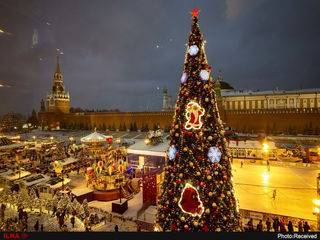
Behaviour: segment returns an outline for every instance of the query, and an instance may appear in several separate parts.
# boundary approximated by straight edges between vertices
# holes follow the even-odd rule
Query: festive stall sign
[[[183,189],[181,195],[178,205],[183,212],[188,214],[194,217],[199,216],[200,218],[204,211],[204,209],[203,204],[201,200],[198,192],[197,189],[187,182]]]
[[[203,108],[197,103],[192,101],[188,103],[186,109],[186,115],[187,121],[185,125],[185,127],[187,130],[194,129],[199,129],[202,127],[203,123],[201,119],[205,112],[204,108]]]
[[[219,148],[217,147],[210,147],[208,153],[208,157],[209,159],[212,163],[219,162],[221,158],[222,153],[221,152]]]

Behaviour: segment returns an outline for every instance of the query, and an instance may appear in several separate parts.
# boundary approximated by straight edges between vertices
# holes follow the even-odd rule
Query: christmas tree
[[[193,9],[192,14],[192,28],[186,53],[185,60],[172,128],[170,132],[170,146],[168,152],[168,160],[165,170],[165,176],[163,184],[163,191],[159,201],[156,227],[162,231],[240,231],[239,223],[240,219],[233,188],[231,166],[229,156],[227,152],[223,126],[218,111],[214,90],[214,81],[210,74],[212,70],[207,61],[204,48],[204,40],[198,24],[198,9]]]

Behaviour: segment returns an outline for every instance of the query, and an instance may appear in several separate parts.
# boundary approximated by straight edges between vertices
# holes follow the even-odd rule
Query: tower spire
[[[61,74],[60,65],[60,61],[59,63],[60,58],[60,54],[57,50],[57,57],[56,55],[57,58],[56,69],[55,73]]]

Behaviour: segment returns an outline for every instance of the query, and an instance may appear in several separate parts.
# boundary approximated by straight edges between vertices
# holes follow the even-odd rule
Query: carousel
[[[106,136],[95,131],[95,132],[81,139],[82,143],[85,144],[85,148],[87,153],[93,160],[90,167],[87,168],[86,175],[87,187],[94,189],[94,200],[105,201],[115,200],[121,198],[125,198],[129,199],[133,197],[133,195],[139,191],[139,184],[134,181],[129,179],[128,175],[130,168],[128,168],[126,158],[126,152],[125,148],[113,145],[113,136]]]
[[[111,136],[106,136],[96,131],[94,131],[94,132],[82,138],[81,139],[81,143],[82,141],[84,151],[90,156],[92,157],[105,155],[107,144],[111,144],[113,141],[113,137]]]

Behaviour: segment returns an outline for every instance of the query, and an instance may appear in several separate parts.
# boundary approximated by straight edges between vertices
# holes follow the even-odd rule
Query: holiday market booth
[[[135,143],[127,148],[127,155],[128,163],[134,170],[137,176],[142,175],[143,172],[147,172],[156,170],[160,170],[161,172],[164,167],[167,155],[167,151],[169,146],[168,140],[163,139],[162,134],[159,130],[155,131],[151,131],[147,134],[146,139],[135,139]]]

